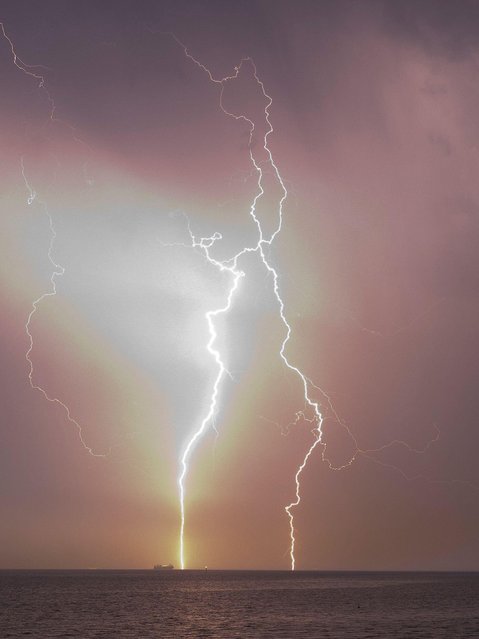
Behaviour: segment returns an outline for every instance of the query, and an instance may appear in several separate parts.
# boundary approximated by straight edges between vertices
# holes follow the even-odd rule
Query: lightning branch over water
[[[221,240],[221,234],[217,233],[210,237],[197,240],[188,226],[192,247],[200,249],[208,261],[222,272],[227,272],[231,277],[231,283],[227,296],[225,304],[219,308],[206,312],[205,317],[207,322],[210,338],[205,348],[213,358],[217,366],[217,373],[214,383],[207,414],[204,417],[199,426],[190,439],[181,457],[180,474],[178,480],[180,499],[180,512],[181,516],[180,533],[180,568],[185,569],[184,542],[185,518],[185,481],[188,470],[189,459],[198,441],[214,419],[217,408],[220,385],[225,373],[229,373],[222,359],[219,350],[214,346],[217,336],[214,320],[218,316],[227,312],[231,309],[234,295],[238,287],[240,280],[245,274],[237,268],[236,260],[232,265],[227,265],[213,258],[210,254],[210,249],[216,241]]]
[[[48,402],[61,406],[65,413],[68,421],[77,429],[79,438],[86,451],[94,457],[106,457],[111,453],[112,447],[105,453],[97,453],[86,442],[83,436],[82,426],[74,419],[68,406],[58,398],[48,394],[46,390],[34,381],[34,367],[31,355],[34,345],[34,339],[31,330],[31,322],[41,303],[46,299],[57,295],[57,278],[63,276],[65,272],[65,268],[55,260],[53,255],[54,247],[57,236],[52,216],[46,203],[40,199],[37,192],[30,183],[26,172],[24,155],[20,159],[20,166],[22,178],[27,192],[27,203],[29,207],[36,202],[47,219],[50,236],[47,253],[48,260],[52,267],[52,273],[50,279],[51,289],[42,294],[32,302],[32,307],[25,324],[25,332],[29,341],[29,345],[25,355],[29,368],[28,377],[30,386],[34,390],[39,391]],[[28,65],[18,56],[13,42],[5,30],[4,23],[0,22],[1,33],[9,46],[13,63],[21,72],[37,81],[37,86],[45,96],[49,106],[49,113],[48,122],[57,122],[65,125],[70,129],[73,139],[88,148],[86,144],[76,137],[74,127],[55,117],[56,105],[45,84],[45,76],[31,69],[46,68],[41,65]]]
[[[291,569],[295,570],[295,533],[293,509],[298,506],[301,500],[300,491],[300,481],[301,475],[316,447],[322,443],[322,427],[323,419],[319,402],[312,397],[309,380],[303,372],[288,359],[286,348],[292,334],[292,330],[286,316],[285,305],[280,292],[278,272],[270,262],[267,252],[282,229],[284,205],[288,195],[285,184],[268,144],[268,138],[274,131],[270,118],[270,108],[273,101],[266,91],[253,60],[249,57],[243,58],[233,74],[220,79],[215,78],[210,70],[190,53],[187,47],[173,34],[169,34],[183,49],[185,56],[199,68],[206,73],[210,81],[220,87],[219,106],[226,116],[246,122],[249,127],[249,157],[257,177],[257,190],[250,207],[249,213],[257,229],[257,241],[255,245],[245,247],[230,259],[220,262],[211,257],[209,250],[222,236],[218,233],[197,243],[190,230],[191,245],[202,248],[206,258],[221,271],[228,270],[233,276],[225,307],[205,313],[211,336],[206,348],[214,358],[218,367],[218,372],[213,388],[208,412],[190,439],[181,458],[179,484],[181,518],[180,535],[180,564],[184,569],[185,491],[185,481],[188,471],[188,462],[195,446],[205,431],[216,410],[220,383],[226,370],[220,354],[213,346],[216,336],[216,332],[213,320],[218,314],[227,312],[231,307],[231,303],[239,282],[238,261],[245,253],[257,253],[272,281],[272,288],[279,310],[279,315],[285,329],[285,334],[279,352],[284,365],[298,377],[303,390],[304,401],[312,413],[311,421],[314,425],[312,431],[313,439],[295,475],[295,499],[285,507],[289,522],[290,536],[290,551]],[[277,211],[277,224],[270,236],[266,237],[261,223],[256,213],[258,200],[264,195],[262,163],[258,161],[253,152],[252,145],[255,128],[255,122],[243,114],[238,115],[225,108],[223,100],[224,90],[227,83],[237,78],[242,68],[247,64],[251,66],[254,79],[266,102],[263,112],[267,128],[262,140],[262,147],[266,154],[267,162],[273,171],[282,192]]]
[[[355,460],[360,456],[385,468],[399,472],[405,480],[423,479],[432,483],[468,484],[477,489],[476,485],[468,481],[431,479],[421,475],[410,476],[397,466],[378,459],[375,455],[393,447],[402,447],[415,454],[423,454],[440,438],[439,428],[434,424],[436,435],[421,448],[415,448],[405,441],[396,439],[375,448],[363,448],[348,425],[337,413],[328,394],[312,382],[301,369],[291,362],[286,353],[287,346],[292,334],[292,328],[288,321],[279,283],[279,273],[271,263],[267,253],[282,228],[284,205],[288,196],[288,191],[268,144],[268,138],[274,131],[270,118],[271,97],[266,92],[263,81],[259,78],[254,61],[249,57],[243,58],[232,74],[219,79],[214,77],[210,69],[192,55],[186,46],[174,34],[168,33],[182,48],[186,57],[208,76],[210,82],[220,87],[219,102],[220,109],[227,116],[246,123],[249,128],[249,139],[248,150],[253,172],[257,173],[257,190],[250,206],[249,213],[257,229],[257,243],[252,246],[246,246],[231,258],[223,261],[214,260],[209,251],[215,243],[223,238],[217,233],[210,237],[196,240],[188,223],[191,247],[200,248],[209,262],[222,272],[228,271],[232,277],[226,303],[222,308],[206,312],[210,338],[206,347],[215,360],[218,370],[213,387],[208,411],[188,442],[181,458],[178,482],[179,486],[181,518],[180,535],[180,565],[185,568],[184,550],[186,481],[191,456],[195,447],[213,419],[217,409],[221,382],[227,370],[219,352],[214,346],[217,336],[214,320],[218,315],[226,313],[231,309],[234,295],[238,288],[239,279],[245,275],[237,269],[241,257],[247,253],[258,253],[266,271],[270,276],[280,318],[286,332],[279,350],[279,354],[285,366],[296,375],[302,386],[305,409],[298,411],[291,426],[302,420],[311,424],[312,440],[294,476],[295,498],[284,507],[289,521],[290,542],[289,551],[291,570],[296,570],[296,534],[294,522],[294,510],[301,503],[301,477],[316,448],[322,446],[322,461],[326,462],[331,470],[341,470],[351,467]],[[253,139],[256,127],[254,121],[245,115],[231,112],[224,106],[223,97],[227,83],[236,80],[245,64],[251,65],[254,79],[266,102],[263,111],[267,129],[262,139],[262,147],[266,154],[268,164],[271,168],[282,191],[277,210],[277,224],[270,236],[266,237],[261,222],[256,213],[258,202],[265,192],[263,186],[263,162],[259,161],[253,152]],[[323,403],[338,424],[346,430],[355,447],[348,460],[339,466],[333,465],[326,455],[326,445],[323,439],[323,426],[326,418],[322,409]],[[314,397],[314,390],[323,398],[321,402]]]

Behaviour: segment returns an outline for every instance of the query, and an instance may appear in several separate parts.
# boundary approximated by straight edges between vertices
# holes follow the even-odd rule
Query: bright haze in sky
[[[257,230],[248,212],[259,185],[249,157],[247,122],[228,118],[219,107],[219,88],[185,54],[171,32],[218,78],[231,75],[244,56],[251,56],[271,101],[269,145],[288,191],[282,229],[267,254],[275,269],[292,334],[286,348],[289,360],[330,397],[315,391],[322,407],[325,450],[317,446],[301,476],[301,504],[295,511],[297,569],[479,569],[478,372],[479,346],[479,3],[473,1],[253,2],[82,2],[47,0],[41,3],[3,2],[0,17],[20,59],[41,76],[56,108],[50,121],[51,106],[38,81],[14,66],[8,39],[0,37],[0,266],[1,324],[0,567],[149,567],[154,563],[178,563],[178,461],[190,436],[208,409],[217,367],[206,349],[209,336],[205,313],[224,304],[230,280],[192,247],[187,224],[196,238],[222,234],[212,253],[220,261],[257,242]],[[223,379],[215,421],[191,455],[186,494],[188,567],[289,569],[289,524],[283,507],[294,500],[296,472],[313,440],[312,423],[297,416],[305,407],[301,383],[278,355],[285,335],[271,281],[257,254],[247,254],[239,265],[244,272],[231,311],[216,318],[217,343],[229,372]],[[262,160],[265,98],[248,65],[224,90],[223,105],[258,123],[251,150]],[[29,385],[27,321],[34,301],[51,290],[50,227],[45,204],[56,231],[51,257],[66,270],[56,280],[57,295],[44,298],[31,318],[33,381],[68,406],[88,447],[106,457],[91,456],[60,405],[50,403]],[[264,161],[264,195],[258,202],[258,216],[266,232],[275,230],[281,191],[273,172]],[[30,206],[21,163],[28,183],[37,194]]]

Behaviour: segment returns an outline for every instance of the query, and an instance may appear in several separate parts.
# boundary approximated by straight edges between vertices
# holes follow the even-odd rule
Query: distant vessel
[[[155,564],[153,567],[154,570],[173,570],[174,568],[174,567],[171,563],[169,564],[164,565],[162,564]]]

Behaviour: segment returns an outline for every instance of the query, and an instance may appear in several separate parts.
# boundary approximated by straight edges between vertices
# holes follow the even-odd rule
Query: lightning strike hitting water
[[[299,377],[303,390],[305,403],[313,412],[313,441],[306,453],[295,475],[295,500],[285,507],[289,521],[290,533],[290,549],[291,569],[295,570],[295,534],[293,510],[300,502],[300,477],[315,448],[321,443],[323,419],[319,404],[311,397],[308,378],[294,365],[288,359],[285,351],[293,330],[286,319],[284,303],[280,293],[278,272],[271,264],[265,252],[266,247],[271,247],[274,240],[281,230],[283,218],[283,209],[288,193],[285,185],[268,144],[268,138],[274,130],[270,120],[270,109],[273,99],[267,94],[263,83],[258,76],[256,66],[252,58],[243,58],[233,74],[217,80],[208,68],[191,55],[185,45],[172,34],[170,34],[183,49],[185,56],[207,74],[210,81],[220,86],[219,106],[226,115],[235,119],[245,121],[249,127],[249,157],[257,176],[257,191],[250,207],[250,215],[256,225],[258,236],[256,245],[244,248],[231,258],[222,262],[212,259],[208,249],[222,237],[218,234],[197,244],[190,232],[193,246],[200,246],[204,251],[206,258],[219,269],[230,271],[234,276],[225,307],[206,314],[210,335],[207,349],[213,356],[218,366],[218,374],[215,381],[210,402],[209,411],[189,441],[181,459],[181,470],[178,481],[179,485],[181,518],[180,537],[180,564],[184,569],[185,489],[185,481],[188,470],[188,461],[195,446],[207,427],[214,414],[218,400],[219,386],[225,371],[225,366],[218,351],[212,348],[216,335],[213,319],[220,313],[225,313],[230,309],[233,296],[237,288],[240,274],[237,270],[238,259],[246,253],[257,253],[272,281],[272,289],[279,308],[279,314],[286,331],[279,353],[284,365]],[[263,169],[253,153],[252,144],[255,127],[254,122],[244,114],[237,115],[227,110],[223,103],[223,96],[226,83],[237,78],[244,64],[250,64],[254,78],[266,102],[263,111],[267,129],[264,135],[262,147],[266,153],[270,165],[282,190],[282,194],[278,205],[277,224],[272,234],[266,238],[260,221],[256,214],[257,202],[264,195],[263,180]]]
[[[218,315],[225,313],[231,309],[233,297],[238,287],[240,280],[244,273],[236,269],[236,262],[232,267],[216,260],[210,255],[209,250],[217,240],[221,239],[221,235],[217,233],[209,238],[201,238],[198,242],[189,228],[192,247],[201,248],[207,260],[222,272],[228,272],[232,277],[232,282],[227,297],[225,305],[217,309],[208,312],[204,315],[207,321],[210,338],[206,347],[216,363],[218,368],[218,372],[214,383],[208,411],[202,422],[189,441],[181,458],[181,471],[178,479],[180,498],[181,524],[180,533],[180,568],[185,569],[184,544],[185,512],[185,481],[188,470],[188,462],[196,444],[203,434],[214,417],[217,409],[219,389],[222,379],[227,370],[219,352],[214,346],[217,336],[214,320]]]
[[[190,457],[197,443],[206,430],[217,409],[220,385],[226,369],[218,350],[213,348],[217,335],[213,320],[218,315],[229,311],[242,274],[237,269],[238,261],[245,253],[257,253],[271,278],[273,292],[278,305],[279,315],[286,331],[279,353],[284,365],[298,377],[302,385],[305,406],[309,407],[312,416],[306,415],[304,411],[297,411],[295,425],[302,419],[312,424],[313,440],[306,452],[294,476],[295,499],[284,508],[289,520],[290,542],[289,550],[291,570],[295,570],[296,563],[295,554],[296,541],[293,510],[301,503],[301,476],[316,447],[323,445],[322,460],[326,462],[331,470],[340,470],[350,467],[358,456],[400,473],[408,481],[422,476],[410,477],[395,465],[386,463],[372,456],[396,445],[402,446],[414,453],[423,454],[439,437],[439,429],[435,426],[437,432],[435,437],[429,441],[423,449],[416,449],[403,440],[394,440],[377,448],[370,449],[362,448],[350,428],[339,416],[333,406],[329,395],[310,380],[298,367],[291,363],[286,354],[286,348],[292,334],[292,330],[285,313],[285,305],[280,293],[278,272],[271,264],[265,252],[265,247],[270,247],[282,228],[283,208],[288,195],[286,187],[268,144],[268,139],[273,131],[269,111],[273,99],[267,94],[263,83],[258,76],[254,61],[250,58],[243,58],[233,74],[217,80],[207,67],[191,55],[187,47],[174,35],[169,34],[183,49],[185,56],[206,74],[212,83],[220,86],[219,106],[226,116],[246,122],[249,127],[249,156],[253,169],[257,174],[257,191],[253,199],[249,212],[259,233],[256,245],[245,247],[230,259],[221,262],[213,259],[208,250],[222,237],[218,232],[211,237],[196,241],[188,224],[191,246],[201,248],[207,260],[221,271],[229,271],[233,277],[225,307],[205,313],[211,337],[206,347],[218,366],[218,372],[213,388],[208,412],[190,439],[181,458],[179,484],[181,518],[180,537],[180,564],[183,569],[185,565],[184,547],[185,517],[185,485]],[[252,66],[254,78],[266,102],[263,113],[268,127],[263,139],[262,147],[267,155],[268,161],[282,190],[277,213],[278,223],[270,237],[266,238],[260,221],[256,214],[257,202],[264,195],[262,166],[253,153],[252,144],[256,124],[244,114],[235,114],[224,108],[223,97],[226,83],[235,80],[246,63]],[[349,460],[335,467],[325,455],[326,450],[322,430],[324,419],[320,404],[313,396],[313,389],[319,392],[337,423],[346,430],[354,445],[354,450]],[[459,480],[451,480],[455,483],[470,483]]]

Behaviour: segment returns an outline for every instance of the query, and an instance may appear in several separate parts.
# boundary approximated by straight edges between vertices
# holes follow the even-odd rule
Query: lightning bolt
[[[17,54],[12,40],[7,34],[5,30],[4,23],[0,21],[0,29],[5,40],[7,41],[10,48],[13,64],[22,72],[38,81],[38,87],[43,89],[51,106],[51,115],[53,116],[55,109],[55,105],[53,100],[45,87],[45,79],[42,74],[38,74],[29,70],[36,68],[47,68],[42,65],[30,65],[23,62]]]
[[[63,276],[66,269],[56,261],[53,256],[54,246],[57,236],[53,220],[46,203],[39,198],[37,193],[30,183],[26,173],[24,155],[20,159],[21,174],[27,193],[27,203],[30,207],[35,201],[47,217],[50,234],[47,256],[53,270],[50,279],[51,288],[32,302],[32,307],[25,324],[25,332],[29,341],[29,345],[25,355],[29,368],[28,377],[30,386],[34,390],[39,391],[48,402],[61,406],[65,413],[67,419],[77,430],[80,441],[87,452],[94,457],[106,457],[111,454],[112,446],[106,453],[96,453],[84,440],[82,426],[74,419],[68,406],[58,398],[50,396],[45,389],[33,381],[34,367],[31,355],[34,345],[33,335],[31,331],[32,320],[40,305],[46,298],[55,296],[57,292],[57,278]],[[71,130],[73,139],[87,147],[85,143],[76,137],[74,127],[55,117],[56,105],[45,84],[45,78],[43,74],[37,73],[31,69],[47,68],[42,65],[29,65],[22,61],[16,52],[12,39],[8,35],[5,30],[4,23],[0,21],[0,29],[3,36],[9,45],[13,63],[21,72],[37,81],[37,86],[44,94],[50,107],[48,122],[58,122],[65,125]]]
[[[279,285],[279,273],[270,262],[267,253],[282,228],[284,205],[289,194],[268,144],[268,138],[274,131],[270,118],[270,108],[273,102],[257,72],[256,65],[251,57],[243,58],[232,74],[219,79],[214,77],[210,69],[192,55],[186,46],[172,33],[164,34],[173,38],[181,47],[186,57],[209,77],[210,82],[220,87],[219,106],[225,115],[236,120],[243,120],[249,127],[249,156],[252,166],[252,172],[257,174],[257,191],[251,204],[249,213],[257,229],[257,243],[253,246],[245,247],[227,261],[216,261],[209,252],[214,243],[222,239],[218,232],[211,237],[196,241],[188,222],[191,247],[201,249],[207,260],[221,271],[229,271],[232,277],[226,304],[219,309],[209,311],[205,314],[210,336],[206,348],[217,364],[218,372],[214,383],[208,411],[188,442],[181,458],[179,484],[181,518],[180,535],[180,566],[185,567],[184,544],[185,520],[185,482],[188,472],[188,466],[193,450],[213,419],[217,408],[221,382],[227,370],[218,350],[213,346],[217,337],[214,318],[229,311],[240,279],[244,274],[237,269],[239,259],[246,253],[257,253],[272,281],[272,288],[285,331],[279,354],[284,364],[300,381],[303,391],[304,403],[310,416],[303,411],[297,411],[293,426],[303,419],[311,424],[312,440],[294,476],[295,497],[285,508],[289,524],[290,542],[289,553],[291,570],[295,571],[296,563],[295,553],[296,535],[293,510],[301,504],[301,477],[316,448],[322,445],[322,461],[326,462],[331,470],[339,471],[349,467],[360,456],[381,466],[399,472],[407,481],[422,478],[433,483],[467,484],[477,490],[476,484],[463,480],[442,480],[428,479],[422,475],[410,476],[396,466],[377,459],[374,455],[394,446],[401,446],[413,453],[421,454],[427,451],[432,444],[438,441],[440,432],[435,424],[436,434],[422,449],[416,449],[403,440],[395,440],[376,448],[362,448],[351,429],[337,413],[328,394],[304,374],[301,369],[290,361],[286,352],[292,333],[292,328],[288,321]],[[223,101],[224,90],[227,83],[236,79],[245,64],[251,65],[254,78],[266,102],[263,113],[267,126],[262,146],[282,192],[277,211],[278,222],[272,234],[266,237],[256,211],[258,201],[264,194],[262,165],[253,154],[252,145],[255,128],[254,122],[244,114],[235,114],[225,108]],[[336,467],[326,457],[326,445],[323,440],[324,417],[319,400],[314,399],[314,391],[318,391],[336,422],[346,430],[355,446],[350,459]]]
[[[210,254],[210,249],[216,241],[221,240],[221,234],[217,233],[208,238],[201,238],[198,242],[188,225],[192,247],[200,249],[208,261],[221,271],[229,273],[231,277],[231,283],[227,296],[225,304],[220,308],[206,312],[205,316],[210,336],[206,348],[209,353],[213,358],[217,366],[217,373],[214,383],[208,411],[199,426],[190,439],[181,457],[180,467],[181,471],[178,479],[181,521],[180,528],[180,568],[185,569],[184,539],[185,523],[185,482],[188,471],[188,463],[191,455],[196,445],[214,418],[217,408],[220,385],[225,373],[229,373],[221,357],[221,353],[214,346],[217,336],[214,319],[220,315],[226,313],[231,309],[234,295],[238,288],[239,282],[244,275],[242,271],[238,270],[236,261],[230,266],[213,258]]]
[[[274,131],[270,118],[270,110],[273,100],[267,93],[252,58],[248,57],[243,58],[233,74],[219,79],[214,77],[211,71],[191,54],[186,46],[174,34],[168,33],[182,48],[186,57],[207,75],[210,81],[220,87],[219,104],[221,110],[228,117],[246,122],[249,127],[249,156],[253,169],[257,175],[257,191],[251,204],[249,213],[257,229],[257,243],[253,246],[245,247],[228,260],[219,261],[212,258],[208,250],[222,237],[218,232],[211,237],[196,241],[190,230],[191,247],[201,247],[207,260],[221,271],[228,270],[232,276],[232,282],[228,294],[226,303],[222,308],[206,312],[206,318],[209,329],[210,338],[206,348],[216,362],[218,371],[213,388],[208,411],[188,442],[181,458],[179,479],[178,477],[181,516],[180,535],[180,566],[185,568],[184,547],[185,515],[185,481],[188,471],[188,462],[197,443],[206,430],[216,411],[220,385],[226,369],[218,350],[213,347],[217,335],[214,323],[214,318],[229,311],[242,273],[238,271],[238,261],[245,253],[257,253],[272,281],[272,288],[279,310],[279,315],[285,329],[285,335],[281,344],[279,354],[285,366],[299,378],[303,391],[305,404],[312,412],[313,430],[313,439],[295,475],[295,500],[285,507],[289,522],[290,534],[290,549],[291,569],[295,570],[295,532],[293,510],[300,502],[300,477],[315,449],[322,441],[322,428],[323,418],[318,400],[313,399],[310,389],[310,381],[298,367],[291,363],[286,354],[287,345],[291,337],[292,330],[286,316],[285,305],[280,292],[278,272],[272,265],[266,253],[282,229],[284,206],[288,193],[286,186],[268,144],[268,138]],[[224,90],[227,83],[237,78],[242,68],[246,64],[250,65],[254,78],[265,100],[264,117],[267,127],[262,143],[268,162],[282,190],[277,213],[277,224],[270,236],[266,237],[256,212],[258,200],[264,195],[262,166],[253,153],[252,144],[256,124],[244,114],[235,114],[225,108],[223,101]]]

